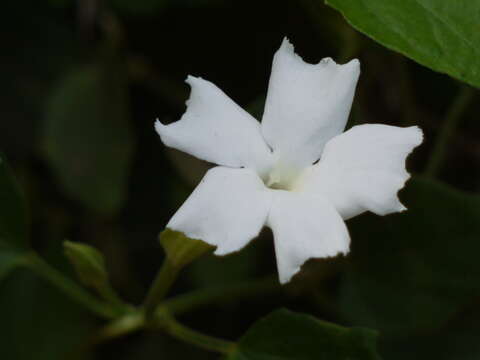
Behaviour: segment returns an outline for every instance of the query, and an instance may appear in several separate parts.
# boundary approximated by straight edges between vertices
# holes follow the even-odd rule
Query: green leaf
[[[116,59],[109,59],[100,63],[77,68],[65,77],[52,92],[47,110],[43,141],[46,158],[55,172],[65,192],[71,197],[90,209],[109,215],[118,211],[123,205],[126,195],[134,140],[129,120],[128,94],[124,68]]]
[[[381,359],[375,349],[377,335],[373,330],[358,328],[347,328],[319,320],[309,315],[296,313],[281,308],[255,323],[240,340],[235,351],[226,358],[230,360],[323,360],[346,360],[350,359],[363,360]]]
[[[28,224],[26,207],[24,199],[16,182],[4,158],[0,153],[0,252],[5,248],[25,249],[28,248]]]
[[[94,287],[102,286],[106,282],[108,282],[108,275],[105,266],[105,262],[102,254],[96,249],[86,244],[79,243],[75,243],[68,241],[64,241],[64,247],[65,253],[68,258],[74,267],[77,274],[81,281],[87,286]]]
[[[352,26],[390,49],[397,51],[432,69],[452,76],[480,88],[480,49],[478,45],[480,41],[480,31],[478,31],[478,18],[480,11],[480,2],[475,0],[408,0],[396,1],[374,0],[325,0],[328,4],[341,12]]]
[[[212,246],[200,240],[188,238],[181,232],[176,231],[166,228],[160,235],[160,242],[164,249],[171,264],[178,268],[182,268],[186,265],[205,253],[213,249]]]
[[[352,220],[349,225],[353,241],[348,267],[341,293],[341,305],[344,316],[353,323],[378,329],[386,336],[396,337],[427,333],[446,326],[462,309],[470,304],[473,298],[480,297],[480,244],[478,236],[480,232],[480,196],[461,192],[439,182],[417,177],[408,184],[401,197],[408,210],[401,214],[384,217],[366,215]]]

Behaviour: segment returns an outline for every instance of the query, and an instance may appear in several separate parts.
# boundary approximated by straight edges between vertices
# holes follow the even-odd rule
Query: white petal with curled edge
[[[197,187],[168,223],[167,227],[173,230],[180,231],[190,238],[202,240],[216,247],[215,255],[224,255],[241,249],[253,238],[257,236],[266,221],[271,201],[271,194],[256,173],[249,169],[235,169],[223,167],[216,167],[208,171]]]
[[[336,64],[331,58],[325,58],[317,64],[307,64],[294,51],[293,46],[285,38],[280,48],[276,53],[273,60],[272,69],[262,123],[262,131],[267,142],[284,162],[288,162],[297,167],[302,167],[310,165],[320,158],[323,147],[328,140],[342,132],[347,122],[360,70],[359,62],[355,59],[344,65]]]
[[[405,161],[410,152],[423,141],[422,131],[416,126],[404,128],[378,124],[366,124],[353,127],[344,133],[330,140],[326,145],[320,161],[316,164],[307,169],[296,185],[297,190],[322,195],[329,199],[345,220],[368,210],[380,215],[402,211],[406,209],[400,202],[396,193],[402,188],[410,176],[405,168]]]
[[[186,81],[191,87],[191,93],[187,105],[187,110],[180,120],[168,125],[164,125],[157,121],[155,127],[162,140],[167,146],[175,148],[207,161],[221,165],[233,167],[246,167],[255,169],[262,174],[268,170],[271,153],[262,136],[259,122],[235,103],[228,96],[212,83],[203,79],[189,76]]]
[[[318,258],[331,257],[343,253],[347,253],[349,249],[350,238],[344,222],[332,205],[326,199],[310,197],[306,194],[278,190],[273,192],[272,205],[268,219],[267,224],[273,231],[276,256],[280,282],[283,284],[289,282],[307,260],[311,258]]]

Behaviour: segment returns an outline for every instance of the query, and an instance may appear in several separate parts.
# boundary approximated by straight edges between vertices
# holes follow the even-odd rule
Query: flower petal
[[[300,269],[304,262],[311,258],[321,258],[334,256],[340,253],[347,253],[349,249],[350,238],[346,227],[341,217],[327,200],[320,197],[311,197],[306,194],[277,190],[273,194],[272,204],[267,223],[273,232],[279,277],[282,284],[287,283]]]
[[[330,140],[326,145],[319,163],[308,168],[298,182],[296,189],[322,195],[329,199],[345,220],[368,210],[380,215],[401,211],[406,209],[398,200],[397,193],[408,179],[409,175],[405,168],[405,161],[409,153],[423,141],[422,131],[416,126],[404,128],[377,124],[356,125],[346,132]]]
[[[217,247],[215,255],[223,255],[242,249],[252,238],[256,237],[265,224],[271,201],[271,195],[261,180],[255,172],[249,169],[235,169],[223,167],[216,167],[208,171],[197,187],[168,223],[167,227],[173,230],[180,231],[190,238],[202,240]]]
[[[272,69],[262,123],[262,129],[264,136],[268,143],[284,162],[288,162],[300,168],[311,164],[320,158],[323,147],[328,140],[342,132],[347,121],[360,71],[358,59],[353,60],[344,65],[339,65],[329,58],[325,58],[317,64],[307,64],[295,53],[293,46],[285,38],[280,48],[276,53],[273,60]]]
[[[162,140],[166,145],[188,153],[201,159],[221,165],[233,167],[250,167],[262,173],[268,170],[271,152],[262,136],[259,122],[231,100],[228,96],[212,83],[202,79],[189,76],[186,81],[191,87],[191,94],[187,104],[187,110],[180,120],[168,125],[164,125],[157,121],[155,127]]]

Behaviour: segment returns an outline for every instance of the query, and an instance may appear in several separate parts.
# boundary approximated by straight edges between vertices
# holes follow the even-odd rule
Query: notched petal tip
[[[155,121],[154,126],[157,133],[160,137],[163,143],[167,144],[167,141],[165,137],[168,126],[161,123],[159,119],[157,118]]]
[[[424,138],[424,134],[422,129],[420,127],[416,126],[412,126],[405,128],[412,132],[412,142],[413,142],[415,147],[416,147],[423,143]]]
[[[294,47],[293,45],[287,37],[285,36],[282,41],[280,48],[281,49],[287,50],[293,52],[294,52]]]
[[[158,118],[156,119],[155,120],[154,126],[156,131],[160,134],[160,133],[166,125],[162,124],[160,120]]]
[[[192,87],[193,87],[193,85],[201,83],[209,83],[208,81],[199,76],[194,76],[189,74],[185,80],[185,84],[186,83]]]

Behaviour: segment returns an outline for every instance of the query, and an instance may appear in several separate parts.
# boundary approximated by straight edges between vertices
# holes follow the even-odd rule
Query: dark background
[[[425,131],[425,143],[409,158],[408,169],[417,175],[424,172],[448,109],[462,85],[443,74],[438,74],[384,48],[354,30],[333,10],[320,1],[122,0],[51,1],[19,0],[3,2],[0,14],[2,54],[0,80],[0,144],[24,190],[30,208],[33,246],[55,266],[73,274],[62,252],[63,239],[89,243],[104,252],[114,286],[129,302],[140,303],[164,256],[156,237],[202,176],[209,165],[163,146],[153,128],[154,120],[175,121],[182,115],[189,90],[184,80],[188,74],[204,77],[223,89],[234,100],[260,119],[273,55],[286,35],[306,61],[317,62],[327,55],[342,63],[357,56],[363,67],[349,125],[367,122],[401,126],[418,125]],[[365,326],[380,330],[380,353],[387,359],[421,358],[472,359],[479,357],[480,291],[479,239],[480,201],[478,196],[480,148],[477,101],[472,101],[447,147],[446,155],[436,179],[419,176],[410,182],[400,196],[411,211],[382,218],[367,214],[348,222],[353,241],[351,255],[344,258],[308,262],[306,269],[281,291],[204,308],[181,317],[185,323],[204,332],[230,339],[238,338],[256,319],[281,305],[347,326]],[[139,333],[91,348],[84,345],[100,322],[28,271],[18,271],[0,285],[0,354],[2,359],[208,359],[216,356],[156,333]],[[224,258],[204,257],[183,272],[173,293],[276,274],[271,233],[266,230],[245,251]]]

